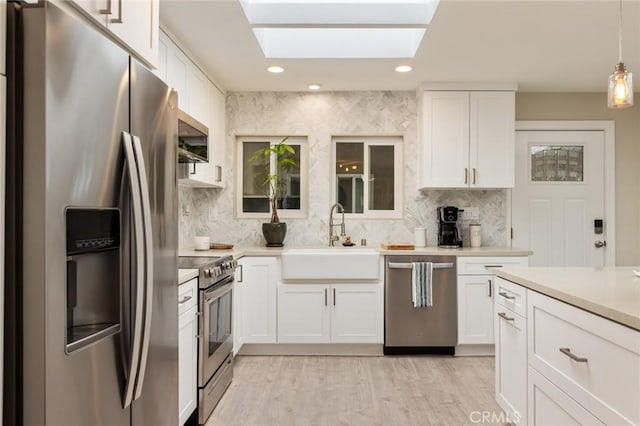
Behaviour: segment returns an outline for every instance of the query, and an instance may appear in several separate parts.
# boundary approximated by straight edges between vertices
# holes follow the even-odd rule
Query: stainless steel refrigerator
[[[34,5],[9,5],[8,36],[7,264],[6,343],[4,425],[178,425],[177,195],[176,182],[177,97],[171,89],[103,35],[49,2]]]

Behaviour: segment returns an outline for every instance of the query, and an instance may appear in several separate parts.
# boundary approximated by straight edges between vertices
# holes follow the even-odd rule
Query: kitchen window
[[[402,175],[402,137],[333,137],[333,160],[334,168],[332,188],[332,203],[338,202],[343,205],[346,214],[362,218],[402,218]]]
[[[272,153],[268,161],[258,164],[250,160],[255,153],[268,147],[277,145],[285,138],[280,136],[269,136],[267,137],[238,137],[237,142],[237,193],[236,208],[237,216],[243,218],[269,218],[271,211],[269,200],[270,190],[266,179],[269,174],[278,174],[278,187],[280,191],[277,201],[279,218],[300,218],[306,216],[307,192],[306,172],[307,168],[307,159],[306,155],[307,141],[305,137],[288,137],[285,142],[293,148],[294,153],[285,152],[284,156],[294,161],[296,165],[283,167],[277,170],[277,155]]]

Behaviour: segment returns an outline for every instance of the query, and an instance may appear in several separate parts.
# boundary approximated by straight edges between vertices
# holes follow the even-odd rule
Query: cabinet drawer
[[[178,300],[179,314],[181,314],[197,304],[198,279],[195,278],[184,283],[179,285],[178,290]]]
[[[575,424],[586,425],[605,425],[580,405],[534,369],[529,367],[528,380],[528,403],[528,426],[569,425]]]
[[[489,268],[493,267],[512,266],[528,266],[528,257],[524,256],[518,257],[457,257],[457,271],[458,275],[494,275],[494,272]]]
[[[527,316],[527,292],[526,288],[501,278],[497,277],[495,280],[494,298],[495,302],[505,307],[526,318]]]
[[[538,293],[529,291],[528,296],[528,325],[529,329],[528,358],[531,365],[599,419],[607,424],[640,424],[640,340],[640,332],[636,331]]]

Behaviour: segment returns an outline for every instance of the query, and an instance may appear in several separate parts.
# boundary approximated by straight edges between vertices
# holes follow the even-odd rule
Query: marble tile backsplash
[[[347,233],[357,242],[366,237],[369,246],[378,246],[383,241],[412,242],[414,228],[419,226],[427,228],[427,245],[437,245],[436,206],[479,207],[483,246],[504,246],[508,244],[506,190],[417,190],[417,100],[415,92],[364,91],[315,93],[297,92],[230,92],[226,104],[226,147],[223,165],[229,172],[225,176],[235,176],[234,155],[237,135],[299,135],[308,137],[309,151],[309,213],[306,219],[286,219],[288,229],[285,245],[327,245],[332,165],[331,160],[331,136],[363,136],[390,135],[403,137],[404,178],[404,218],[392,220],[371,219],[367,220],[346,219]],[[245,245],[264,245],[260,224],[269,219],[239,219],[235,217],[234,206],[235,184],[229,180],[223,190],[179,187],[179,217],[180,247],[191,248],[194,235],[209,235],[213,241]],[[464,244],[469,245],[468,222],[461,222]]]

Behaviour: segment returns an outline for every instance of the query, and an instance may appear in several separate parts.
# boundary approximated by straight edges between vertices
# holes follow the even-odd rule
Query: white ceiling
[[[494,1],[472,0],[442,0],[415,57],[409,60],[385,59],[265,59],[248,23],[238,0],[161,0],[161,25],[178,38],[188,51],[195,55],[212,78],[225,89],[231,91],[305,91],[308,83],[321,83],[323,90],[415,90],[422,82],[518,82],[520,91],[606,92],[607,79],[618,59],[617,36],[618,0],[587,1],[583,0],[504,0]],[[635,75],[636,91],[640,85],[640,0],[625,0],[623,8],[623,60]],[[415,69],[407,74],[396,73],[393,68],[407,62]],[[270,74],[265,69],[271,65],[281,65],[287,70],[281,74]]]

